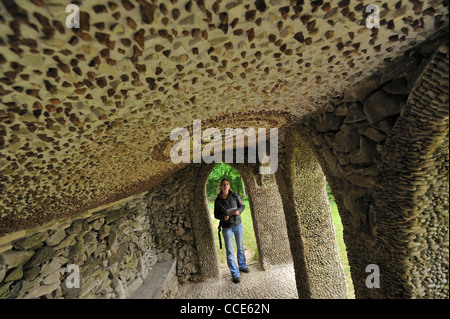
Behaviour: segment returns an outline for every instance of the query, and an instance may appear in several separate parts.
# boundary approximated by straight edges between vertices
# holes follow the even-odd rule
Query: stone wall
[[[150,228],[156,247],[172,258],[177,258],[177,274],[181,283],[190,280],[197,280],[201,279],[201,269],[199,265],[198,250],[194,234],[190,203],[201,199],[202,193],[192,193],[192,182],[195,178],[195,171],[192,166],[188,166],[169,177],[153,189],[146,195],[148,212],[150,217]]]
[[[344,234],[356,296],[362,298],[437,298],[448,297],[448,76],[448,42],[443,42],[447,35],[436,37],[393,61],[381,72],[377,73],[349,89],[343,97],[336,100],[320,112],[313,114],[291,129],[299,131],[306,139],[320,161],[336,199],[344,228]],[[366,266],[373,263],[379,266],[381,287],[377,289],[368,289],[366,285]]]
[[[111,207],[70,217],[36,228],[3,237],[0,241],[0,298],[128,298],[143,282],[148,273],[156,262],[176,258],[177,262],[176,271],[179,282],[196,281],[219,276],[219,269],[212,225],[204,187],[209,174],[214,165],[198,165],[192,164],[172,175],[149,191],[117,203]],[[260,265],[266,268],[276,264],[291,262],[291,258],[280,196],[273,178],[264,182],[252,173],[259,168],[239,164],[239,169],[248,185],[247,189],[252,200],[254,225],[260,253]],[[79,267],[81,274],[81,287],[68,289],[65,284],[68,274],[66,267],[73,264]]]
[[[281,149],[276,189],[273,176],[260,177],[252,166],[235,166],[243,175],[248,188],[257,239],[263,266],[290,261],[290,252],[295,266],[299,296],[307,298],[344,297],[341,273],[331,225],[325,231],[316,225],[331,224],[324,189],[324,173],[332,189],[341,217],[356,298],[448,298],[448,253],[449,239],[448,168],[449,158],[448,145],[449,113],[448,81],[449,47],[445,35],[436,37],[393,61],[382,71],[373,75],[350,88],[343,96],[286,129],[286,149]],[[149,191],[102,209],[71,216],[36,228],[8,234],[0,239],[0,298],[125,298],[138,287],[157,261],[176,258],[178,281],[198,280],[218,276],[216,251],[204,186],[212,166],[200,164],[188,166],[167,178]],[[81,273],[81,288],[69,288],[65,283],[67,265],[77,265]],[[378,265],[380,273],[380,288],[370,289],[366,286],[366,267],[370,264]],[[281,197],[287,224],[281,223],[282,215],[276,216],[279,223],[264,223],[269,210],[281,208],[278,192]],[[274,206],[269,205],[263,194],[275,194],[276,199]],[[272,248],[282,242],[282,259]],[[335,283],[334,290],[325,288],[330,281]],[[284,241],[287,228],[290,247]],[[321,201],[315,206],[306,200],[312,200]],[[325,233],[328,239],[324,245],[321,241]],[[328,259],[326,267],[316,267]]]
[[[195,279],[198,268],[194,240],[191,229],[190,217],[186,209],[188,201],[179,184],[183,171],[172,176],[150,191],[126,200],[111,207],[61,220],[52,224],[6,236],[0,239],[0,298],[124,298],[130,296],[135,289],[141,286],[148,273],[157,262],[177,258],[177,274],[180,282]],[[66,279],[72,281],[66,268],[70,265],[77,265],[80,271],[80,288],[67,288]]]

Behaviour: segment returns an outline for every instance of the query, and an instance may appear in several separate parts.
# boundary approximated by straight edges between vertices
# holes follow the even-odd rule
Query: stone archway
[[[284,264],[292,262],[292,256],[290,250],[284,215],[283,205],[274,174],[267,174],[263,175],[259,174],[259,167],[255,164],[229,164],[240,173],[244,180],[249,198],[254,226],[255,235],[258,246],[258,253],[260,265],[263,269],[267,269],[274,265]]]
[[[286,152],[281,155],[282,161],[282,167],[276,173],[277,180],[283,202],[286,221],[292,255],[294,263],[299,298],[348,298],[345,276],[340,260],[326,187],[326,180],[320,164],[311,149],[293,126],[286,136]]]
[[[256,164],[230,164],[243,178],[249,198],[256,241],[258,249],[258,257],[261,268],[267,269],[274,265],[283,264],[292,262],[281,198],[278,189],[274,175],[263,176],[258,174],[258,168]],[[196,166],[197,171],[195,175],[197,177],[194,186],[196,194],[202,194],[197,200],[191,201],[190,208],[191,216],[201,272],[204,279],[217,278],[219,271],[217,253],[214,242],[214,234],[216,230],[212,228],[209,209],[206,197],[206,182],[215,164],[201,164]]]
[[[442,298],[448,295],[448,163],[448,73],[449,49],[448,42],[438,38],[431,42],[427,42],[393,61],[391,65],[347,91],[343,98],[330,104],[323,110],[307,117],[289,128],[284,172],[280,177],[280,187],[295,195],[296,167],[307,167],[302,163],[312,158],[308,149],[314,154],[330,184],[340,212],[356,298]],[[296,270],[305,281],[299,285],[299,291],[308,296],[318,296],[326,283],[312,281],[316,273],[305,251],[310,245],[305,237],[309,232],[301,233],[302,219],[290,213],[297,232],[290,231],[290,235],[297,244],[297,252],[293,252]],[[291,205],[286,197],[285,210],[288,214],[304,202],[298,195]],[[296,155],[297,150],[304,150],[305,158]],[[376,273],[377,280],[370,282],[371,275]]]

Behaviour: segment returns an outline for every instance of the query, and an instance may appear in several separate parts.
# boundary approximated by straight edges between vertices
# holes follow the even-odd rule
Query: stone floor
[[[249,264],[250,273],[241,273],[241,282],[237,284],[232,282],[229,270],[225,267],[220,267],[220,274],[219,279],[205,282],[195,283],[186,283],[178,287],[178,292],[174,299],[271,299],[289,299],[298,298],[293,265],[292,264],[280,265],[272,268],[265,271],[261,270],[258,263]]]

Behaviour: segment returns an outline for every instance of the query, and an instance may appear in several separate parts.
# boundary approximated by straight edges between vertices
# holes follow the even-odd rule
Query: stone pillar
[[[205,164],[192,164],[194,173],[191,177],[192,195],[190,202],[190,213],[192,221],[195,240],[201,273],[204,280],[214,278],[218,278],[219,274],[218,256],[214,240],[214,231],[218,230],[213,228],[206,196],[206,184],[210,173],[214,166]]]
[[[281,165],[276,174],[277,179],[283,203],[288,233],[295,270],[299,298],[348,298],[344,272],[340,260],[326,187],[326,180],[319,163],[310,149],[301,139],[295,130],[291,129],[286,135],[286,153],[281,156]]]
[[[263,269],[268,269],[274,265],[284,264],[293,262],[290,250],[286,227],[282,202],[274,174],[259,174],[259,170],[256,164],[232,164],[243,177],[247,188],[251,209],[255,235],[258,247],[258,254],[260,263]]]
[[[425,42],[418,47],[393,61],[383,70],[370,76],[351,88],[337,101],[333,101],[322,110],[306,117],[298,125],[298,130],[309,144],[326,175],[340,212],[356,298],[448,298],[448,165],[448,127],[449,114],[448,77],[449,49],[446,34]],[[375,266],[379,275],[378,285],[372,286],[367,280],[374,270]]]
[[[374,195],[374,205],[373,210],[376,215],[377,233],[380,250],[384,253],[381,260],[380,271],[386,273],[381,282],[385,287],[387,297],[418,298],[448,298],[449,228],[449,139],[448,77],[449,71],[449,46],[447,40],[434,53],[416,81],[403,111],[381,151],[381,173]]]

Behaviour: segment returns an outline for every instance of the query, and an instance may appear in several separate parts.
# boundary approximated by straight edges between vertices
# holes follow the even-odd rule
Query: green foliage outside
[[[216,246],[218,253],[219,264],[226,264],[226,258],[225,247],[220,249],[217,229],[219,222],[214,216],[214,201],[217,195],[220,180],[225,177],[231,180],[231,188],[241,195],[245,194],[243,182],[239,173],[227,164],[219,163],[212,171],[207,183],[207,194],[210,211],[214,229]],[[340,259],[343,266],[346,278],[349,298],[355,299],[354,289],[350,274],[350,268],[347,257],[347,253],[345,244],[343,240],[343,228],[338,210],[329,186],[327,182],[327,190],[332,213],[332,217],[334,224]],[[244,230],[244,247],[251,257],[247,262],[250,263],[258,260],[258,250],[253,228],[253,222],[251,216],[250,206],[247,198],[243,198],[245,209],[241,216]],[[224,246],[224,241],[222,236],[222,243]],[[236,249],[235,242],[233,247]]]
[[[347,285],[348,295],[351,300],[355,298],[354,292],[354,288],[353,283],[351,278],[349,262],[348,261],[346,247],[343,238],[343,227],[336,203],[335,204],[334,198],[332,195],[329,199],[335,231],[339,254],[341,263],[344,269],[346,280]],[[327,188],[329,188],[328,185],[327,183]]]
[[[228,178],[230,180],[231,188],[240,195],[245,197],[245,191],[243,181],[239,173],[230,166],[224,163],[220,163],[215,166],[209,176],[206,187],[207,197],[209,201],[214,201],[216,197],[219,190],[219,186],[220,181],[224,178]]]

